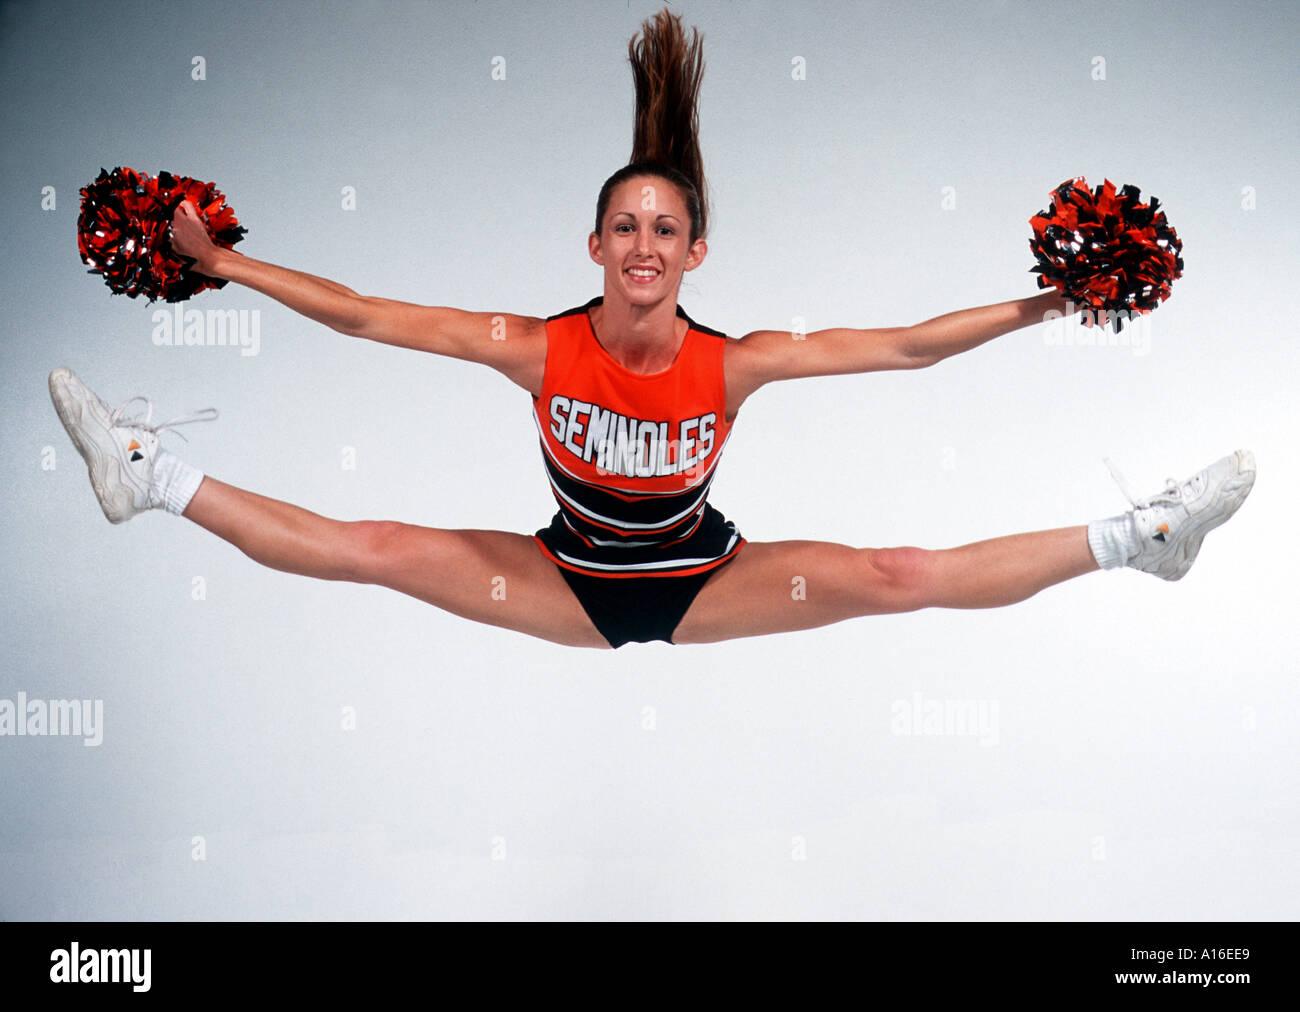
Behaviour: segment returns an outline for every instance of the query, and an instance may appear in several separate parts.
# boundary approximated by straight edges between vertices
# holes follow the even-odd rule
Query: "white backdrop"
[[[461,620],[382,589],[312,582],[263,569],[193,525],[159,513],[109,527],[45,392],[49,369],[68,364],[113,404],[144,393],[164,418],[214,404],[223,416],[166,444],[219,478],[333,516],[534,532],[553,512],[525,394],[488,369],[346,339],[234,284],[192,304],[260,313],[258,354],[220,347],[156,347],[150,305],[111,295],[76,257],[77,189],[116,164],[214,179],[249,230],[241,251],[393,299],[546,316],[600,294],[601,273],[584,252],[599,184],[628,158],[633,98],[625,44],[657,4],[9,4],[1,8],[2,207],[9,249],[2,285],[4,587],[0,611],[0,698],[101,700],[103,740],[0,735],[0,918],[52,918],[1295,918],[1300,887],[1293,509],[1297,489],[1291,203],[1297,148],[1294,5],[1220,3],[675,4],[706,36],[701,134],[714,202],[709,256],[680,294],[693,319],[736,336],[761,327],[890,326],[1035,293],[1027,220],[1069,176],[1134,184],[1159,197],[1185,244],[1186,272],[1137,345],[1083,346],[1028,328],[926,371],[799,381],[762,390],[743,408],[712,498],[747,538],[937,547],[1112,515],[1128,507],[1100,460],[1110,455],[1144,494],[1242,445],[1255,451],[1260,473],[1251,499],[1177,585],[1131,571],[1095,573],[1002,611],[929,611],[711,646],[570,650]],[[931,707],[966,707],[982,720],[935,735],[907,720]]]

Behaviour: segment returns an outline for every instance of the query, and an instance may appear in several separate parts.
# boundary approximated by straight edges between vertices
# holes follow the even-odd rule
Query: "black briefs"
[[[629,642],[672,641],[671,636],[711,574],[718,572],[733,560],[707,571],[683,576],[666,576],[613,578],[593,576],[556,566],[599,631],[615,649]]]

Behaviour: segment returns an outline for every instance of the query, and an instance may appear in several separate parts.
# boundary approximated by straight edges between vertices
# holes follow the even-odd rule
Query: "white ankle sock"
[[[1098,564],[1103,569],[1120,568],[1141,551],[1141,544],[1132,511],[1114,517],[1094,521],[1088,525],[1087,533],[1089,545]]]
[[[202,482],[204,475],[202,471],[187,464],[170,452],[159,449],[151,475],[151,487],[161,498],[163,508],[169,513],[180,515],[188,505]]]

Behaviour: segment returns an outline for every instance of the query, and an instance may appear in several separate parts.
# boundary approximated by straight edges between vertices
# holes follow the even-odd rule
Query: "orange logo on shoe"
[[[1170,533],[1169,527],[1167,523],[1163,523],[1158,525],[1157,529],[1162,532],[1166,534]]]
[[[130,462],[137,462],[144,459],[144,455],[139,452],[141,445],[133,438],[126,450],[131,451]]]
[[[127,449],[131,451],[139,449],[141,445],[133,439]]]
[[[1165,535],[1171,532],[1167,523],[1162,523],[1156,528],[1157,533],[1153,535],[1153,539],[1163,542],[1166,540]]]

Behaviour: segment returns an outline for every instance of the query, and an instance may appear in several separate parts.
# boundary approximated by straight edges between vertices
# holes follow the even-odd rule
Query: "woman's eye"
[[[619,233],[626,231],[634,231],[635,227],[627,223],[623,223],[614,226],[614,232]],[[661,226],[656,230],[663,234],[674,235],[675,231],[672,227],[666,226]]]

